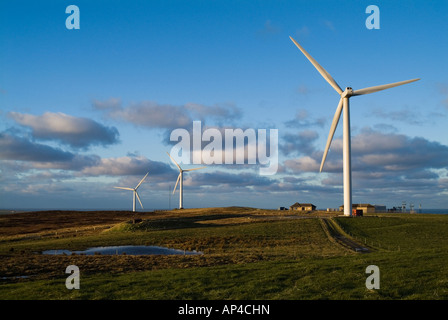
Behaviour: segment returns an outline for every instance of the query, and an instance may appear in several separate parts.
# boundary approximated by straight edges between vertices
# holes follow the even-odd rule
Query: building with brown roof
[[[316,210],[316,206],[310,203],[303,203],[301,204],[297,202],[296,203],[290,206],[290,210],[303,211],[312,211]]]

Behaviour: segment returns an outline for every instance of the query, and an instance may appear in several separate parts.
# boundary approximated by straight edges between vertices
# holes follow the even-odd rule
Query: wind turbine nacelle
[[[345,91],[341,94],[342,99],[343,98],[346,97],[348,98],[352,96],[353,94],[353,89],[350,87],[346,87]]]

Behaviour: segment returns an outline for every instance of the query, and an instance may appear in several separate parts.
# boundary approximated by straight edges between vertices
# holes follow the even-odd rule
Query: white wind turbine
[[[320,173],[322,171],[326,157],[342,111],[344,108],[343,121],[343,175],[344,197],[344,216],[351,216],[352,202],[351,169],[351,149],[349,105],[349,98],[353,96],[368,94],[420,80],[421,79],[413,79],[389,84],[370,87],[358,90],[354,90],[350,87],[348,87],[343,91],[340,87],[327,71],[314,60],[291,36],[290,38],[328,83],[339,93],[340,97],[339,103],[335,113],[328,137],[320,168]]]
[[[179,165],[171,156],[167,151],[167,153],[168,155],[178,168],[179,169],[179,173],[175,186],[173,190],[173,194],[175,193],[177,186],[180,180],[179,193],[179,209],[183,209],[183,172],[191,171],[205,168],[207,167],[203,167],[188,169],[182,169]]]
[[[143,206],[139,196],[137,190],[139,187],[143,182],[149,173],[149,171],[137,185],[135,188],[117,187],[113,187],[119,189],[134,191],[133,192],[133,212],[137,211],[136,210],[136,198],[137,198],[143,210]]]

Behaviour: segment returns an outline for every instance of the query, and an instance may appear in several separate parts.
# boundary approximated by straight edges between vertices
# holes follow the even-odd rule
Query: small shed
[[[374,206],[370,204],[352,204],[352,210],[362,210],[363,213],[375,213],[375,206]],[[339,208],[340,211],[344,211],[344,205],[341,205]]]

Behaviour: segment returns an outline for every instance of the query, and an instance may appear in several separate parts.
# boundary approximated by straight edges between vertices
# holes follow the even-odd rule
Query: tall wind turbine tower
[[[137,198],[143,210],[143,206],[139,196],[137,190],[139,187],[143,182],[149,173],[149,171],[137,185],[135,188],[117,187],[113,187],[119,189],[134,191],[133,192],[133,212],[137,211],[136,210],[136,198]]]
[[[413,82],[421,79],[413,79],[389,84],[370,87],[358,90],[354,90],[350,87],[348,87],[343,91],[340,87],[327,71],[301,46],[291,37],[290,38],[293,42],[313,65],[323,77],[336,91],[340,96],[340,100],[333,119],[328,137],[320,168],[321,173],[330,147],[342,110],[344,111],[343,116],[343,175],[344,197],[344,216],[352,216],[352,201],[351,168],[351,149],[350,126],[349,99],[353,96],[364,95]]]
[[[202,169],[207,167],[203,167],[188,169],[182,169],[178,163],[174,160],[168,152],[167,153],[168,155],[174,163],[178,168],[179,169],[179,173],[175,186],[173,190],[173,194],[175,193],[178,183],[179,185],[179,209],[183,209],[183,172],[185,172]],[[179,183],[180,181],[180,185]]]

